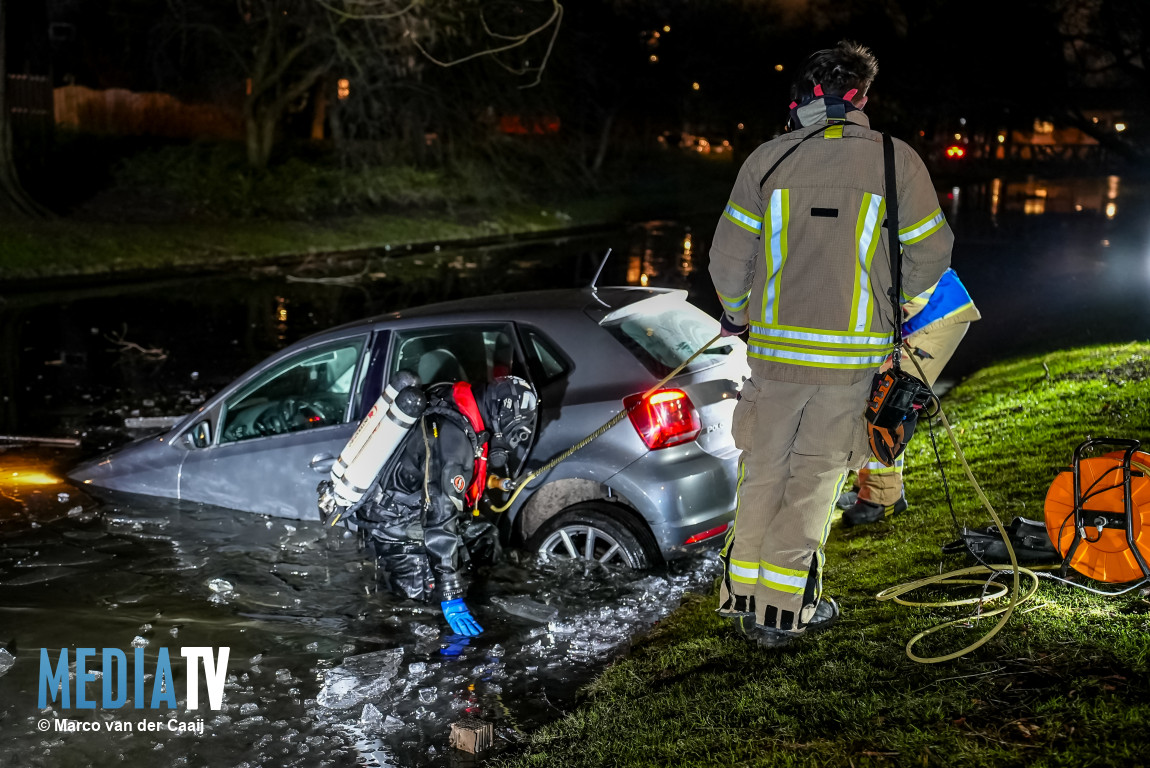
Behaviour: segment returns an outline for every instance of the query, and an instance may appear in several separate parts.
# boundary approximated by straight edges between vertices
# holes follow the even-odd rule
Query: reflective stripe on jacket
[[[728,320],[735,325],[750,325],[748,357],[754,375],[774,380],[816,384],[852,384],[872,374],[890,352],[893,333],[893,313],[888,294],[891,281],[886,231],[885,174],[881,134],[871,129],[863,112],[850,112],[846,122],[810,139],[784,160],[760,189],[762,176],[794,143],[822,129],[822,125],[805,127],[759,146],[744,163],[719,221],[710,254],[710,273]],[[899,238],[903,248],[903,295],[913,297],[935,284],[949,264],[953,236],[942,214],[928,172],[917,154],[906,143],[894,140],[899,201]]]
[[[933,286],[917,296],[905,305],[904,309],[910,317],[903,325],[903,336],[908,336],[930,325],[949,319],[971,322],[982,318],[967,290],[953,269],[947,269],[940,280]]]

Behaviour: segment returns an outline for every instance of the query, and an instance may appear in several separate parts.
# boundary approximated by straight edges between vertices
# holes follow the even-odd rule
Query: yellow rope
[[[878,601],[892,601],[902,605],[921,607],[943,607],[985,603],[1003,597],[1009,592],[1010,601],[1008,605],[940,624],[917,634],[906,644],[906,655],[913,661],[926,664],[950,661],[971,652],[985,644],[1004,627],[1017,607],[1034,595],[1038,587],[1038,576],[1032,570],[1018,566],[1017,558],[1001,520],[975,478],[940,404],[938,414],[968,478],[982,503],[990,514],[1007,549],[1010,563],[970,567],[932,576],[886,589],[876,595]],[[923,657],[915,654],[913,648],[921,639],[952,626],[968,626],[970,622],[993,617],[1002,616],[993,628],[978,640],[955,652],[935,657]],[[984,585],[990,580],[965,579],[959,577],[977,575],[987,575],[1008,571],[1012,572],[1013,578],[1009,591],[1004,584],[1001,591],[989,597],[982,596],[957,600],[937,602],[922,602],[905,600],[904,595],[927,586]],[[1020,578],[1023,574],[1033,581],[1025,593],[1020,596]],[[912,353],[907,355],[918,371],[923,381],[927,378]]]
[[[498,514],[504,512],[512,505],[521,491],[536,478],[545,473],[606,432],[629,414],[631,409],[625,408],[592,433],[521,480],[516,481],[514,491],[506,503],[501,506],[491,506],[491,512]],[[721,332],[709,340],[666,376],[646,391],[636,405],[644,401],[653,393],[678,374],[696,358],[722,337]]]

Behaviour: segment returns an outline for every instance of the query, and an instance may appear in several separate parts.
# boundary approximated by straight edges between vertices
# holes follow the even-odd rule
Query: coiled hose
[[[909,640],[906,646],[906,655],[913,661],[926,664],[940,663],[953,660],[976,650],[998,634],[1018,607],[1037,592],[1039,579],[1034,571],[1019,566],[1016,555],[1001,520],[976,480],[940,404],[938,415],[955,450],[967,477],[980,500],[993,519],[1008,552],[1010,563],[974,566],[920,579],[883,590],[875,596],[878,601],[892,601],[901,605],[920,607],[946,607],[985,603],[1009,595],[1011,600],[1008,605],[940,624],[918,633]],[[968,625],[972,621],[993,617],[1001,616],[994,627],[978,640],[955,652],[933,657],[918,656],[913,647],[924,638],[952,626]],[[1001,591],[989,596],[984,594],[977,597],[939,602],[909,601],[902,596],[928,586],[963,586],[978,585],[986,588],[996,574],[1011,571],[1013,577],[1011,587],[1001,586]],[[1023,574],[1032,580],[1024,594],[1020,594],[1020,578]],[[927,378],[912,353],[908,356],[924,382]],[[975,575],[991,576],[987,579],[962,578]]]

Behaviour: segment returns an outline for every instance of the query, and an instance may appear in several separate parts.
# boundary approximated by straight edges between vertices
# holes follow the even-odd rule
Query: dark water
[[[0,442],[0,643],[12,656],[0,655],[0,765],[80,766],[128,761],[182,765],[444,765],[453,761],[446,741],[450,724],[468,713],[493,723],[499,748],[571,707],[575,688],[628,647],[631,638],[678,605],[683,593],[706,588],[718,573],[714,556],[702,556],[641,577],[597,567],[585,570],[526,560],[515,552],[473,586],[469,601],[486,632],[453,655],[443,655],[446,628],[438,612],[376,592],[373,568],[352,537],[320,526],[161,500],[99,501],[59,479],[70,462],[138,434],[125,420],[183,413],[268,354],[314,331],[363,316],[471,294],[588,284],[609,245],[621,250],[608,264],[602,282],[639,281],[675,248],[679,257],[663,277],[684,285],[693,263],[680,226],[654,223],[637,229],[507,247],[391,258],[386,254],[213,277],[4,297],[4,434],[79,437],[78,450]],[[170,649],[179,704],[175,709],[64,710],[59,703],[38,709],[39,650],[84,647],[125,649],[139,646],[152,669],[162,648]],[[230,647],[224,711],[187,711],[182,646]],[[202,712],[203,733],[40,733],[38,723],[68,717],[87,723],[196,721]]]
[[[0,434],[80,438],[78,450],[0,442],[0,642],[16,660],[10,671],[0,652],[0,765],[74,766],[125,761],[182,765],[450,764],[460,759],[447,749],[447,726],[469,711],[495,723],[499,746],[570,707],[575,689],[690,590],[704,588],[717,572],[713,558],[688,562],[638,580],[606,571],[573,573],[513,557],[477,586],[473,601],[488,632],[452,658],[441,654],[440,616],[374,592],[374,575],[353,540],[317,526],[162,501],[98,502],[59,479],[69,462],[137,435],[125,419],[183,414],[267,354],[314,331],[372,314],[460,296],[588,284],[608,246],[615,250],[599,283],[679,286],[708,312],[718,312],[704,258],[715,218],[650,223],[626,229],[457,252],[367,256],[102,288],[4,295],[0,310]],[[985,317],[974,325],[943,378],[956,379],[995,359],[1077,345],[1150,338],[1150,217],[1136,187],[1103,179],[1056,182],[1033,180],[940,191],[940,199],[958,235],[954,263]],[[129,647],[142,646],[151,665],[163,646],[173,653],[180,722],[196,720],[184,707],[182,646],[231,647],[225,711],[204,711],[204,734],[39,733],[39,719],[167,720],[167,710],[40,712],[36,702],[39,648]],[[556,613],[531,620],[513,614],[542,610],[548,604]]]

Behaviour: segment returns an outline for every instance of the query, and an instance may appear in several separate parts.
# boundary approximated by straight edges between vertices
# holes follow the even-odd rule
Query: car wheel
[[[559,559],[593,560],[602,564],[635,569],[646,569],[657,559],[657,548],[651,534],[644,530],[636,530],[637,525],[625,520],[613,505],[599,502],[584,502],[573,506],[547,520],[531,537],[528,544],[530,550],[544,557]]]

